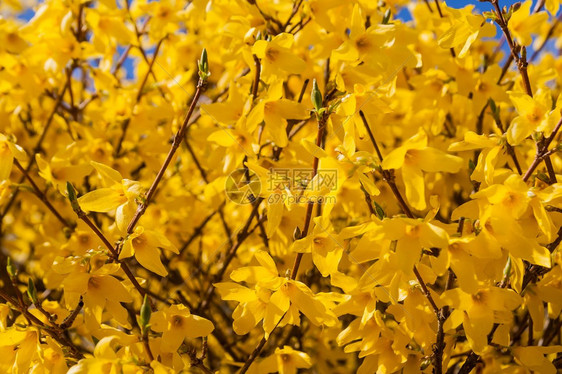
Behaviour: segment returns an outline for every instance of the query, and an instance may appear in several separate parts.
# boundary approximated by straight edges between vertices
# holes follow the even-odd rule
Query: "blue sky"
[[[472,1],[458,0],[450,0],[446,2],[449,7],[456,8],[462,8],[467,5],[471,4],[475,5],[475,12],[489,11],[493,9],[492,5],[488,2],[483,2],[476,0]],[[405,8],[403,11],[398,13],[398,17],[407,20],[411,19],[407,10]],[[516,0],[500,0],[500,4],[502,7],[511,5],[519,1]],[[434,0],[429,0],[430,4],[434,8]],[[536,3],[536,1],[533,2]]]
[[[450,0],[445,2],[451,7],[457,8],[461,8],[469,4],[474,4],[478,10],[489,10],[493,9],[491,4],[487,2],[473,1],[454,0]],[[500,4],[502,7],[507,5],[511,5],[517,2],[516,0],[500,0]]]

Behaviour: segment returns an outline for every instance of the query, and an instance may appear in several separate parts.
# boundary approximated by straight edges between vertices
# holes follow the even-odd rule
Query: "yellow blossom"
[[[186,338],[191,339],[210,335],[214,328],[213,323],[206,319],[196,315],[191,314],[188,308],[180,304],[175,304],[162,310],[153,313],[151,320],[151,328],[155,331],[163,333],[162,338],[161,347],[164,352],[175,352]]]

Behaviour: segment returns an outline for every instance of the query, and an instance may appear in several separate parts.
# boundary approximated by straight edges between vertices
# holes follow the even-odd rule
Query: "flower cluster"
[[[509,6],[490,0],[456,9],[442,1],[370,0],[75,0],[7,1],[0,4],[0,371],[44,373],[154,372],[323,373],[554,373],[562,368],[562,181],[561,133],[562,103],[560,0],[526,1]]]

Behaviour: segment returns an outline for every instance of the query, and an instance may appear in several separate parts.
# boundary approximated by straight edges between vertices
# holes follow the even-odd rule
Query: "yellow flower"
[[[341,241],[333,231],[332,225],[326,217],[316,217],[314,220],[314,228],[311,233],[304,238],[298,240],[293,243],[292,250],[296,252],[307,253],[312,253],[312,258],[314,263],[323,276],[326,277],[338,271],[338,266],[343,254],[343,247],[340,243]]]
[[[57,374],[63,374],[67,373],[68,369],[66,362],[64,353],[62,349],[56,341],[49,336],[46,336],[45,339],[46,339],[47,347],[43,349],[43,355],[45,367],[50,373]]]
[[[427,134],[421,128],[416,135],[409,139],[401,146],[395,149],[384,158],[382,165],[383,169],[401,169],[403,179],[406,189],[406,198],[413,208],[418,210],[422,210],[426,208],[425,192],[425,184],[422,170],[428,172],[444,172],[455,173],[459,171],[463,164],[463,160],[460,157],[449,155],[442,151],[428,146]]]
[[[346,345],[345,352],[359,351],[359,358],[365,357],[362,364],[358,370],[358,373],[371,373],[378,372],[385,373],[398,372],[400,368],[404,366],[410,353],[406,346],[410,339],[406,334],[404,325],[395,325],[391,328],[383,318],[382,312],[377,309],[369,320],[356,319],[345,329],[338,334],[336,341],[339,346]]]
[[[90,373],[136,373],[143,370],[136,364],[137,360],[132,360],[124,356],[124,350],[128,350],[133,343],[138,339],[133,336],[121,334],[114,335],[104,336],[96,344],[92,355],[79,361],[76,365],[72,367],[69,373],[75,374]]]
[[[549,11],[551,15],[556,15],[560,6],[560,0],[546,0],[545,3],[545,8]]]
[[[4,49],[6,51],[10,53],[17,54],[21,53],[27,48],[29,44],[25,39],[21,37],[17,26],[15,23],[7,22],[3,19],[0,25],[0,50]]]
[[[441,47],[446,48],[454,48],[458,52],[457,56],[461,58],[465,57],[468,52],[471,45],[476,41],[479,36],[484,37],[492,37],[496,35],[496,30],[494,26],[486,21],[482,15],[476,15],[472,13],[474,5],[469,5],[461,9],[450,8],[443,5],[452,18],[451,26],[440,38],[438,42]]]
[[[239,334],[246,334],[262,320],[266,338],[277,325],[283,326],[288,323],[298,324],[298,313],[301,312],[316,326],[322,325],[331,326],[335,325],[336,321],[335,315],[329,310],[304,283],[286,278],[279,277],[275,263],[271,257],[265,251],[257,251],[254,256],[261,266],[252,266],[244,267],[234,270],[229,277],[236,282],[244,282],[255,285],[255,290],[232,282],[214,283],[223,300],[231,300],[240,302],[233,314],[234,322],[234,331]]]
[[[508,22],[508,28],[517,43],[523,46],[529,46],[532,42],[531,34],[536,34],[540,33],[541,26],[548,20],[548,15],[545,11],[531,14],[532,0],[526,0],[518,10],[514,12]]]
[[[396,26],[391,24],[387,25],[376,23],[367,29],[365,27],[365,20],[357,3],[354,7],[350,27],[349,40],[345,41],[338,49],[332,52],[331,59],[335,61],[342,61],[353,62],[369,58],[370,63],[378,65],[383,58],[383,47],[387,47],[393,44],[396,33]],[[374,58],[374,61],[370,60]]]
[[[58,189],[61,194],[66,195],[66,183],[69,182],[76,184],[81,183],[84,177],[88,175],[92,170],[92,166],[87,164],[75,163],[73,162],[73,158],[77,156],[76,153],[77,147],[71,146],[54,155],[48,163],[41,154],[36,154],[36,160],[39,170],[39,175]]]
[[[168,272],[160,259],[160,252],[157,248],[162,248],[167,249],[177,254],[179,253],[177,248],[163,235],[155,231],[149,230],[145,230],[142,226],[137,226],[134,232],[127,237],[123,245],[123,247],[119,255],[120,260],[130,257],[134,255],[137,261],[145,268],[161,276],[166,276]]]
[[[141,187],[138,182],[123,178],[119,172],[105,165],[91,161],[92,166],[96,169],[108,187],[95,190],[88,193],[78,198],[79,205],[84,211],[105,212],[115,211],[115,217],[118,228],[122,231],[126,231],[126,226],[135,214],[137,205],[135,199],[139,197],[141,193]]]
[[[38,332],[33,329],[26,331],[17,331],[14,325],[7,330],[0,332],[0,352],[2,352],[2,360],[0,360],[0,368],[7,372],[21,373],[29,371],[32,362],[38,358],[39,339]]]
[[[82,271],[75,271],[69,274],[63,282],[66,303],[73,308],[78,304],[79,298],[82,295],[84,299],[85,308],[91,311],[98,322],[102,322],[102,315],[104,308],[117,320],[124,325],[128,326],[129,324],[127,320],[128,316],[126,309],[121,305],[121,302],[131,302],[132,298],[123,284],[112,275],[119,270],[119,265],[114,263],[112,264],[107,264],[96,270],[90,273]]]
[[[533,372],[544,374],[554,374],[558,372],[556,367],[553,363],[557,353],[562,352],[562,345],[552,345],[554,346],[542,347],[537,346],[517,347],[513,348],[513,355],[517,363],[522,366]]]
[[[11,189],[12,183],[8,180],[4,180],[0,181],[0,207],[3,207],[4,205],[8,200],[11,194]]]
[[[214,326],[212,322],[199,316],[191,314],[188,308],[180,304],[175,304],[152,314],[150,322],[152,329],[157,332],[162,332],[161,348],[163,352],[175,352],[186,338],[192,339],[209,335],[214,330]]]
[[[273,373],[277,372],[280,374],[296,374],[299,368],[309,369],[312,365],[312,361],[308,354],[293,349],[292,347],[286,345],[282,348],[276,348],[275,353],[262,361],[257,366],[256,364],[253,373]]]
[[[532,97],[520,92],[513,92],[509,93],[510,98],[516,109],[519,115],[513,119],[507,131],[507,138],[510,144],[515,145],[519,144],[527,137],[536,131],[542,131],[550,127],[550,123],[554,120],[554,116],[551,116],[552,101],[550,91],[545,90]]]
[[[554,231],[554,226],[539,198],[535,194],[534,189],[530,189],[519,175],[512,174],[501,184],[496,184],[481,190],[471,196],[475,201],[469,202],[458,208],[453,215],[454,219],[460,216],[470,217],[474,219],[479,219],[480,235],[488,235],[486,242],[490,246],[500,245],[516,258],[520,258],[535,264],[547,267],[551,267],[551,257],[549,251],[539,242],[550,242]]]
[[[256,41],[252,48],[252,53],[261,59],[262,69],[262,78],[267,81],[272,77],[282,77],[287,73],[298,74],[305,70],[306,64],[300,57],[296,56],[293,50],[291,50],[294,40],[294,35],[287,33],[282,33],[273,37],[271,41],[261,40]]]
[[[28,158],[25,152],[22,148],[11,141],[5,135],[0,133],[0,181],[8,180],[12,169],[13,163],[14,158],[20,161],[24,161]]]
[[[478,182],[486,182],[489,186],[493,183],[496,170],[496,165],[500,165],[505,164],[508,158],[506,152],[503,152],[505,140],[495,135],[479,135],[471,131],[467,131],[464,135],[464,140],[450,144],[448,151],[451,152],[471,151],[479,149],[482,149],[478,156],[478,160],[475,168],[471,175],[471,179]]]
[[[441,296],[441,301],[447,305],[451,305],[454,309],[445,324],[445,331],[456,328],[461,323],[463,323],[464,330],[471,347],[476,353],[481,353],[483,349],[487,346],[487,336],[491,329],[494,323],[509,323],[512,317],[510,312],[521,304],[521,297],[512,290],[496,287],[491,287],[478,290],[473,294],[465,292],[458,288],[445,291]]]
[[[283,94],[283,82],[280,80],[271,84],[267,91],[266,95],[257,103],[248,116],[247,121],[247,125],[248,131],[252,131],[264,120],[266,127],[276,145],[280,147],[286,147],[288,143],[288,138],[286,133],[287,119],[297,119],[301,120],[309,118],[310,114],[305,105],[297,102],[282,98]]]

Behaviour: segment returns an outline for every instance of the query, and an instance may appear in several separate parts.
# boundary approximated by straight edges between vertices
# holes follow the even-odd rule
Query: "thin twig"
[[[50,202],[42,191],[31,177],[25,168],[24,169],[18,160],[14,158],[14,164],[20,171],[28,181],[31,185],[36,195],[42,202],[63,225],[64,226],[73,231],[75,227],[62,217],[62,216],[57,210]]]
[[[255,100],[257,96],[258,92],[260,79],[261,71],[261,63],[259,58],[255,55],[253,55],[253,57],[255,64],[255,76],[252,87],[252,94],[253,100]]]
[[[48,116],[42,131],[31,153],[32,156],[25,170],[28,174],[30,172],[35,162],[35,158],[34,155],[40,151],[44,140],[50,127],[55,115],[59,108],[62,104],[64,95],[66,91],[70,85],[70,82],[67,75],[67,79],[61,93],[56,100],[53,108]],[[3,212],[0,215],[0,228],[3,219],[10,210],[18,195],[20,189],[16,189],[11,196],[9,201],[7,202]],[[25,178],[25,174],[19,179],[18,183],[22,183]]]
[[[444,18],[444,16],[441,9],[439,2],[439,0],[434,0],[435,3],[439,14],[440,18]],[[450,50],[451,55],[453,58],[456,57],[456,54],[453,47],[451,47]],[[429,8],[429,3],[426,2],[426,3],[428,6]],[[431,11],[431,8],[430,9]]]
[[[154,64],[158,56],[159,50],[162,44],[166,37],[160,39],[156,46],[152,59],[149,64],[147,73],[144,76],[143,80],[142,80],[137,93],[135,101],[135,107],[140,101],[144,92],[144,88],[153,69]],[[123,123],[121,135],[115,147],[115,156],[119,156],[121,153],[122,144],[126,137],[127,131],[131,121],[131,119],[129,116]]]
[[[562,120],[561,118],[555,127],[549,137],[545,138],[537,143],[537,152],[535,158],[530,166],[523,176],[523,181],[527,181],[543,159],[547,160],[548,156],[547,153],[549,152],[548,149],[549,146],[557,135],[562,125]],[[553,183],[556,181],[555,177]]]
[[[199,79],[194,97],[193,98],[187,114],[180,128],[174,137],[173,142],[168,154],[147,193],[144,202],[139,204],[136,212],[129,224],[127,229],[127,233],[130,234],[133,232],[136,225],[146,210],[166,170],[174,156],[184,136],[189,120],[191,117],[199,99],[206,87],[206,81]]]
[[[126,275],[133,285],[142,296],[146,295],[146,290],[139,284],[132,272],[124,261],[119,260],[119,253],[116,249],[106,237],[98,228],[88,217],[86,213],[81,209],[77,202],[73,205],[73,209],[79,218],[93,231],[109,250],[114,261],[120,264],[122,269]]]

